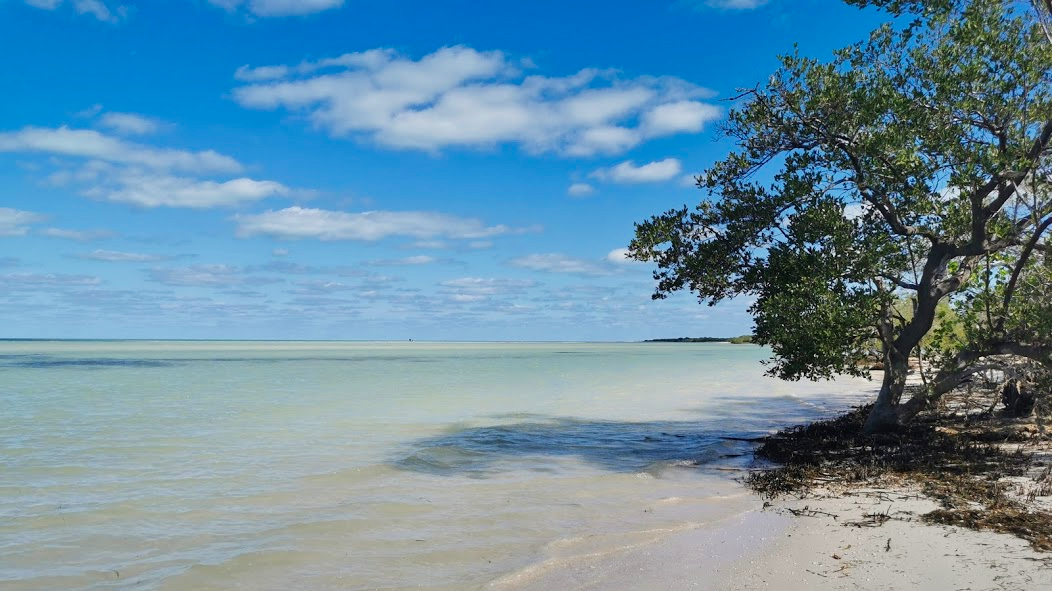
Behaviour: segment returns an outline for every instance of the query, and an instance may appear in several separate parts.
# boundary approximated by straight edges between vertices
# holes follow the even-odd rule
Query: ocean
[[[863,380],[790,384],[762,376],[767,350],[747,344],[571,343],[4,341],[0,343],[0,587],[7,591],[95,589],[204,590],[515,589],[528,587],[532,579],[590,557],[634,551],[675,532],[726,523],[756,508],[757,500],[736,480],[749,460],[750,444],[736,440],[840,411],[876,386]]]

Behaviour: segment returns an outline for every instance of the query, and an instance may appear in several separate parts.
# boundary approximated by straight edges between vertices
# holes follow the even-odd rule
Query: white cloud
[[[682,163],[677,158],[667,158],[660,161],[656,161],[638,166],[631,160],[620,163],[613,167],[596,170],[590,176],[602,180],[620,183],[642,183],[667,181],[682,173]]]
[[[203,208],[231,206],[276,196],[303,195],[304,191],[295,191],[278,182],[241,177],[225,180],[215,180],[198,177],[242,171],[242,165],[234,159],[211,150],[195,151],[153,147],[105,134],[98,131],[63,127],[57,129],[28,127],[16,132],[0,132],[0,152],[39,153],[85,159],[76,165],[65,159],[51,159],[58,169],[47,178],[55,186],[76,185],[83,196],[144,207],[174,207]],[[146,133],[157,129],[158,122],[135,114],[107,113],[98,122],[126,133]]]
[[[225,287],[239,285],[257,285],[280,282],[283,280],[248,275],[240,267],[220,264],[203,264],[186,267],[168,268],[155,268],[148,271],[149,280],[171,286],[204,287]]]
[[[681,101],[659,105],[645,113],[642,119],[642,127],[649,135],[660,136],[686,132],[696,133],[701,131],[706,123],[719,119],[722,115],[722,109],[713,105],[692,101]]]
[[[40,231],[39,234],[44,236],[56,238],[72,240],[82,242],[86,242],[108,238],[115,236],[113,232],[106,230],[98,230],[82,231],[56,228],[52,227]]]
[[[289,250],[281,248],[277,248],[272,251],[272,255],[276,257],[285,257],[289,255]]]
[[[693,173],[689,173],[682,176],[679,182],[680,186],[693,188],[697,188],[697,180],[700,175]]]
[[[290,293],[305,295],[306,294],[324,294],[345,291],[350,291],[356,288],[353,286],[339,282],[320,280],[305,281],[297,282],[298,288]]]
[[[170,258],[168,256],[125,252],[97,249],[89,253],[77,254],[76,258],[109,262],[152,262],[166,260]]]
[[[521,293],[537,285],[536,281],[492,278],[465,277],[441,282],[439,285],[444,288],[454,301],[470,303],[486,300],[493,296]]]
[[[602,276],[614,274],[609,267],[601,265],[596,262],[556,253],[547,253],[545,254],[534,254],[516,258],[508,262],[512,266],[536,271],[585,276]]]
[[[211,150],[193,151],[152,147],[109,136],[94,130],[72,129],[64,126],[57,128],[26,127],[16,132],[0,132],[0,152],[12,152],[43,153],[58,156],[78,157],[119,164],[134,165],[163,170],[180,170],[199,173],[226,173],[239,172],[243,167],[234,159]]]
[[[432,151],[453,147],[481,148],[499,145],[517,145],[532,153],[552,152],[576,156],[622,153],[648,139],[678,133],[697,133],[705,122],[719,118],[720,109],[699,101],[713,93],[677,78],[646,76],[622,80],[612,71],[586,69],[568,77],[523,76],[518,63],[498,51],[480,52],[466,46],[446,47],[415,61],[390,50],[378,49],[289,66],[240,67],[234,76],[249,83],[234,90],[234,97],[243,107],[268,110],[284,109],[305,114],[314,126],[333,135],[364,138],[386,147]]]
[[[704,4],[710,7],[729,10],[747,10],[754,9],[767,4],[768,0],[705,0]]]
[[[101,126],[123,135],[147,135],[155,133],[161,128],[161,124],[155,119],[138,114],[132,113],[108,112],[100,116],[99,123]]]
[[[412,243],[408,246],[415,248],[424,249],[446,249],[450,248],[450,244],[442,240],[420,240]]]
[[[74,10],[79,14],[89,14],[101,21],[106,22],[115,23],[119,22],[125,18],[128,10],[122,6],[112,10],[99,0],[73,0]]]
[[[275,196],[288,195],[291,191],[288,187],[273,181],[259,181],[248,178],[238,178],[222,182],[152,173],[135,169],[118,171],[110,178],[84,191],[85,196],[144,207],[181,207],[201,209],[205,208],[231,206]]]
[[[42,287],[55,287],[76,286],[97,285],[101,283],[101,278],[85,275],[25,273],[0,275],[0,290],[7,289],[34,289]]]
[[[371,211],[359,213],[351,213],[294,206],[277,211],[269,210],[261,214],[239,215],[232,217],[238,226],[237,232],[240,237],[263,235],[289,239],[350,240],[373,241],[395,236],[404,236],[423,239],[438,238],[465,239],[481,238],[511,233],[520,233],[537,229],[515,229],[503,225],[487,226],[480,220],[472,218],[463,218],[434,212],[412,211]]]
[[[28,231],[30,225],[45,220],[45,216],[32,212],[10,208],[0,207],[0,237],[21,236],[25,235]]]
[[[567,194],[574,197],[583,197],[591,194],[596,190],[592,186],[586,183],[576,182],[571,184],[567,190]]]
[[[853,220],[863,217],[867,211],[867,207],[864,203],[860,202],[858,203],[852,203],[845,206],[843,214],[846,219]]]
[[[610,251],[606,257],[607,261],[619,264],[633,263],[636,262],[628,257],[629,250],[626,248],[618,248]]]
[[[253,68],[247,65],[243,65],[236,70],[234,76],[238,81],[253,82],[278,79],[285,77],[289,74],[289,68],[283,65],[275,66],[264,66]]]
[[[209,0],[210,3],[228,11],[233,11],[243,7],[251,14],[258,17],[270,17],[303,16],[341,7],[345,0]]]
[[[100,0],[72,0],[73,9],[79,15],[90,15],[103,22],[118,23],[127,17],[128,12],[126,6],[117,6],[111,9],[107,4]],[[24,4],[40,9],[52,11],[57,9],[63,4],[65,0],[24,0]]]
[[[150,280],[172,286],[224,286],[241,284],[243,279],[239,268],[226,265],[198,265],[190,267],[153,269],[148,272]]]
[[[381,266],[411,266],[435,264],[443,260],[433,256],[425,255],[412,256],[395,259],[384,259],[371,262],[372,265]]]

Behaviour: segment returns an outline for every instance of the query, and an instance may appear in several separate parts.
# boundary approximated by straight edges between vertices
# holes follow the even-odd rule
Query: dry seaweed
[[[759,459],[775,463],[777,467],[752,472],[746,479],[748,485],[763,496],[772,498],[784,495],[808,496],[817,488],[828,489],[837,485],[856,486],[877,481],[914,483],[942,507],[922,517],[923,521],[1011,533],[1028,540],[1037,551],[1052,551],[1052,514],[1027,507],[1025,503],[1008,495],[1002,478],[1031,474],[1036,458],[1018,445],[1012,449],[1003,442],[1031,439],[1035,436],[1030,430],[1021,430],[989,413],[969,414],[929,413],[907,428],[893,434],[863,435],[862,428],[871,406],[862,406],[836,418],[787,429],[765,439],[755,453]]]

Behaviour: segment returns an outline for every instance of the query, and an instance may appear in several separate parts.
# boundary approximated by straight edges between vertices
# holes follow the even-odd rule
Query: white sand
[[[777,503],[767,511],[807,508],[837,515],[836,519],[826,515],[794,518],[787,530],[771,538],[762,550],[763,560],[746,559],[727,566],[714,581],[712,589],[772,589],[791,590],[890,589],[974,590],[989,589],[1052,590],[1052,558],[1032,550],[1027,542],[1011,535],[924,524],[918,521],[918,516],[936,508],[936,503],[902,492],[868,491],[836,498],[799,500]],[[847,524],[853,521],[867,521],[864,515],[887,512],[892,518],[879,527],[860,527]]]
[[[606,550],[552,560],[495,582],[489,588],[502,590],[617,591],[654,590],[745,591],[769,589],[781,591],[888,590],[975,591],[993,590],[1052,591],[1052,553],[1038,553],[1025,541],[1013,535],[922,523],[920,516],[939,507],[915,491],[863,489],[802,499],[779,500],[769,504],[755,496],[753,509],[717,524],[688,528]],[[1021,476],[1015,486],[1021,499],[1033,484],[1032,480]],[[867,515],[885,513],[892,518],[875,527]],[[1046,510],[1052,506],[1052,497],[1042,497],[1030,505]],[[874,372],[877,383],[881,372]]]
[[[937,507],[933,502],[905,492],[867,491],[839,497],[783,501],[761,510],[759,499],[756,509],[715,527],[701,527],[673,533],[650,543],[632,545],[617,551],[581,556],[543,567],[493,585],[500,589],[617,590],[739,590],[774,589],[782,591],[811,590],[888,590],[911,589],[952,590],[1052,590],[1052,557],[1033,551],[1025,541],[1010,535],[919,523],[918,516]],[[889,513],[893,518],[877,528],[846,525],[874,513]],[[821,512],[811,517],[791,517],[787,509],[806,509]]]

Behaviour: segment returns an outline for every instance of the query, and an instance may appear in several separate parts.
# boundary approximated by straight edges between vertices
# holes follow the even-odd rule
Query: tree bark
[[[908,373],[908,356],[903,354],[894,348],[889,347],[885,350],[884,361],[884,376],[880,392],[863,428],[863,434],[869,434],[894,431],[898,429],[917,413],[907,415],[900,403],[905,387],[906,378]]]

